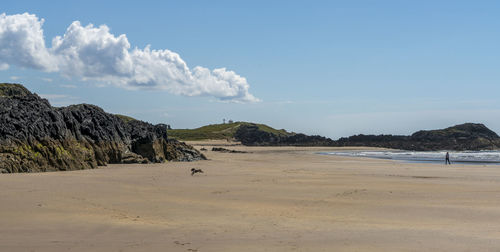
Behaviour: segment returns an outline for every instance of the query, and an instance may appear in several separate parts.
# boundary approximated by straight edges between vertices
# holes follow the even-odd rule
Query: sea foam
[[[356,157],[364,157],[371,158],[388,159],[412,162],[421,162],[444,163],[445,159],[446,151],[373,151],[335,151],[333,152],[323,152],[320,154],[330,155],[334,155]],[[500,164],[500,151],[449,151],[451,163],[485,164]]]

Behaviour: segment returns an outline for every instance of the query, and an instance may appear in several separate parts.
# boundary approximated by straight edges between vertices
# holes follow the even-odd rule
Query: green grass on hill
[[[176,129],[168,130],[168,136],[180,140],[196,140],[219,139],[233,139],[235,133],[241,125],[246,124],[252,124],[254,123],[242,122],[236,122],[232,123],[220,124],[215,124],[209,125],[194,129]],[[289,135],[293,134],[286,131],[284,129],[278,130],[263,124],[254,124],[261,130],[279,135]]]
[[[118,114],[116,114],[114,115],[121,119],[124,123],[127,123],[131,121],[135,121],[136,119],[129,116]]]
[[[30,94],[30,91],[20,84],[4,83],[0,83],[0,96],[4,96],[8,97],[15,96],[24,96]]]

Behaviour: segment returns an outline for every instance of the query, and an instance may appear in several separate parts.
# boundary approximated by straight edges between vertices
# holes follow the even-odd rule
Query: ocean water
[[[319,154],[344,156],[388,159],[411,162],[440,163],[444,164],[445,160],[446,151],[336,151],[334,152],[323,152]],[[451,163],[478,164],[500,164],[500,151],[463,151],[459,152],[453,151],[455,152],[449,152]]]

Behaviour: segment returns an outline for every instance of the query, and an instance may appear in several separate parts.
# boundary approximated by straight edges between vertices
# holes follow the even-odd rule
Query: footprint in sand
[[[368,190],[366,189],[354,189],[356,190],[351,190],[345,191],[341,193],[336,194],[337,197],[343,197],[348,196],[359,193],[365,192]]]
[[[185,243],[182,243],[179,241],[174,241],[174,244],[182,246],[192,244],[188,242]]]

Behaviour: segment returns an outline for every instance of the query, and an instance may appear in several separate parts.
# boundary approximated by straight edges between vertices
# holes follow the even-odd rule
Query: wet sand
[[[314,152],[333,150],[328,148],[261,147],[225,146],[229,149],[247,151],[252,153],[222,153],[210,151],[212,144],[223,145],[215,142],[196,142],[198,148],[204,147],[208,149],[205,153],[210,160],[191,163],[174,163],[139,165],[113,165],[93,170],[29,174],[0,174],[0,251],[429,251],[494,251],[500,249],[500,166],[481,166],[402,163],[388,160],[319,155]],[[203,169],[205,173],[191,176],[189,170],[194,167]]]

